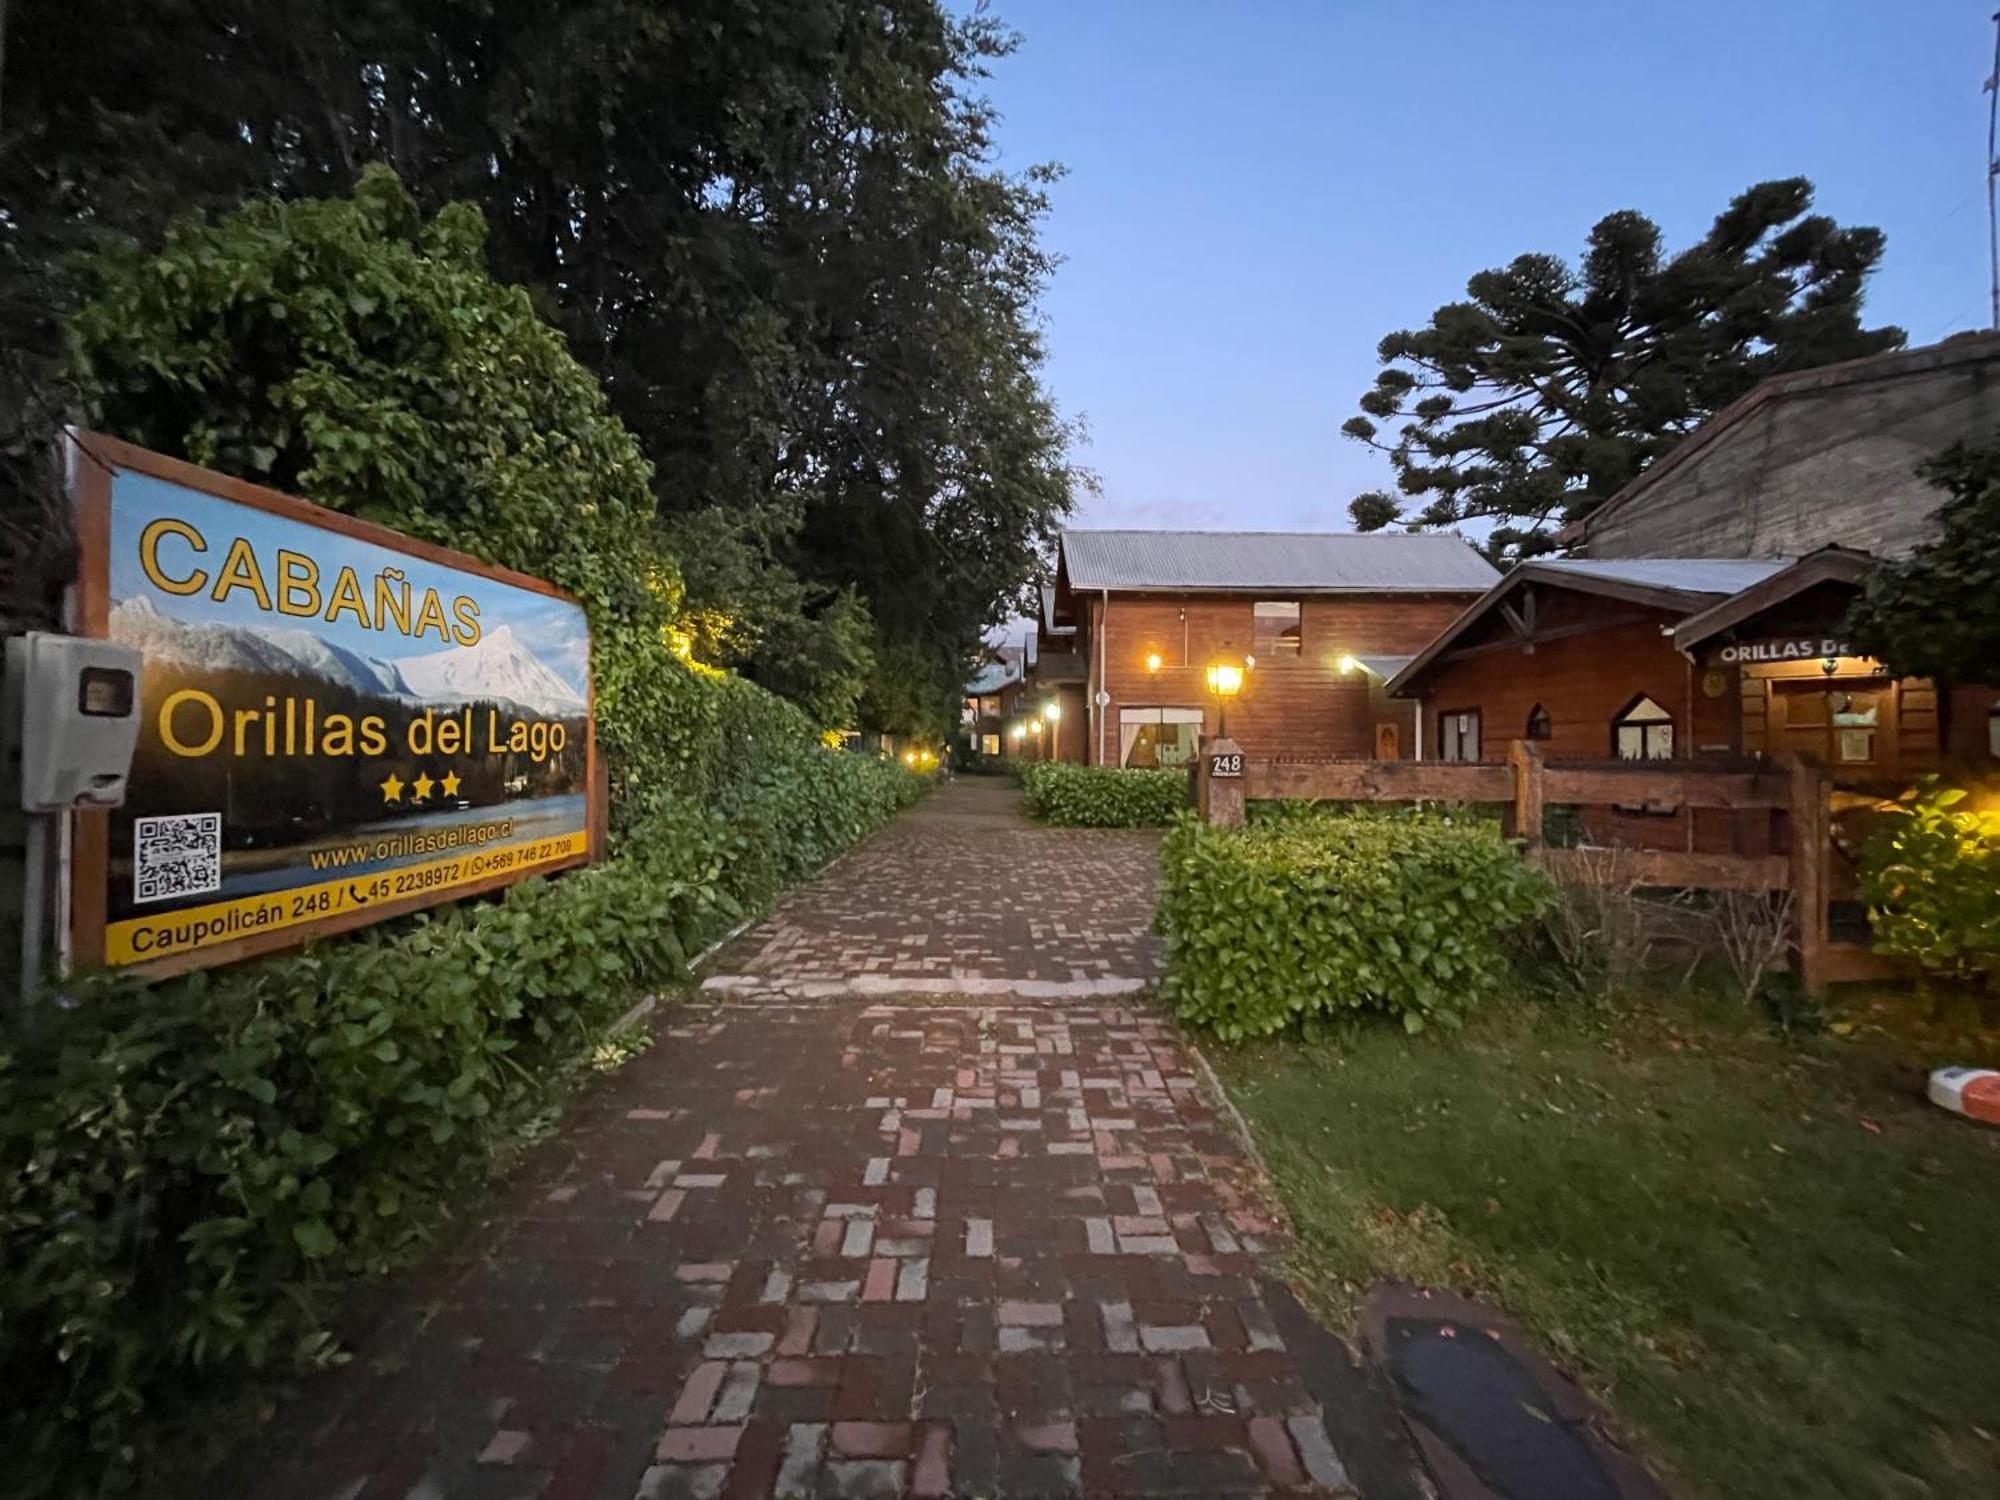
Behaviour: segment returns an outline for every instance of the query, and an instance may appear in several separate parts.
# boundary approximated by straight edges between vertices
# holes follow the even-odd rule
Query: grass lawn
[[[1410,1037],[1380,1029],[1334,1045],[1275,1044],[1216,1054],[1224,1078],[1263,1146],[1301,1234],[1301,1270],[1335,1313],[1382,1275],[1482,1292],[1508,1309],[1599,1394],[1676,1492],[1705,1497],[1892,1497],[2000,1495],[2000,1129],[1965,1122],[1923,1103],[1917,1089],[1930,1063],[2000,1059],[2000,1034],[1984,1043],[1903,1022],[1921,1003],[1901,996],[1835,1018],[1839,1034],[1790,1045],[1761,1026],[1676,999],[1608,1014],[1524,1003],[1498,1010],[1454,1036]]]

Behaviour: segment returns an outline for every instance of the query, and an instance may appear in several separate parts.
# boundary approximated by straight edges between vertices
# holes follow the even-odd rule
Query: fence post
[[[1510,743],[1509,758],[1515,775],[1514,834],[1525,841],[1526,849],[1531,855],[1543,845],[1544,809],[1543,758],[1538,746],[1529,741],[1517,740]]]
[[[1822,995],[1826,986],[1828,866],[1830,819],[1827,778],[1822,768],[1810,758],[1796,753],[1785,756],[1790,782],[1788,814],[1790,829],[1790,877],[1798,923],[1798,973],[1803,988],[1812,996]]]
[[[1231,739],[1220,737],[1203,741],[1198,752],[1197,773],[1197,810],[1202,820],[1213,826],[1239,829],[1245,822],[1245,804],[1242,754],[1239,746]],[[1232,774],[1221,776],[1214,774],[1217,759],[1232,758],[1235,769]]]

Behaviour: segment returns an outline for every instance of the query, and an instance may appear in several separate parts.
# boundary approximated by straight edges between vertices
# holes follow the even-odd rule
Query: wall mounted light
[[[1157,673],[1163,665],[1161,654],[1154,652],[1148,654],[1146,658],[1146,667],[1149,673]]]
[[[1360,666],[1358,659],[1351,654],[1343,653],[1338,657],[1336,665],[1338,671],[1342,674],[1350,674]]]

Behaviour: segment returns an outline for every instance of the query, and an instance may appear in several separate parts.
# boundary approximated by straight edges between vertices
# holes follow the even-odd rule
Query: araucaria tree
[[[1391,332],[1378,346],[1383,368],[1342,432],[1388,454],[1400,493],[1368,492],[1351,502],[1351,519],[1364,532],[1399,523],[1415,529],[1482,523],[1489,553],[1500,561],[1549,551],[1556,527],[1590,512],[1699,423],[1769,375],[1882,352],[1904,342],[1898,327],[1863,328],[1860,319],[1865,283],[1884,251],[1883,234],[1811,214],[1812,184],[1796,178],[1757,184],[1736,198],[1697,244],[1668,256],[1658,226],[1635,210],[1612,213],[1595,224],[1580,266],[1547,254],[1528,254],[1469,279],[1467,300],[1439,307],[1424,328]]]
[[[1949,496],[1938,512],[1939,534],[1904,558],[1881,562],[1849,616],[1846,628],[1853,648],[1884,662],[1896,676],[1928,677],[1943,683],[1990,683],[2000,668],[2000,434],[1978,444],[1957,443],[1919,467],[1918,473]]]

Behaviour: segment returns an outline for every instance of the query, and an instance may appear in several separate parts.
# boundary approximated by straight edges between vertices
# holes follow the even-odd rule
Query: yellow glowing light
[[[1013,739],[1020,740],[1024,738],[1027,731],[1024,724],[1017,722],[1012,727],[1010,732]]]
[[[1040,719],[1035,719],[1030,722],[1029,727],[1032,733],[1038,736],[1041,734],[1044,725]]]
[[[1206,670],[1207,683],[1209,691],[1221,697],[1230,697],[1239,693],[1243,684],[1244,668],[1233,663],[1216,663],[1208,666]]]
[[[1146,659],[1147,670],[1152,673],[1156,673],[1161,669],[1163,662],[1161,655],[1157,652],[1149,653]]]
[[[906,764],[914,766],[918,757],[913,749],[912,751],[906,751],[903,758]]]
[[[1360,664],[1357,658],[1350,654],[1342,653],[1337,660],[1337,670],[1343,674],[1351,673],[1358,668]]]
[[[1041,709],[1042,717],[1052,724],[1060,720],[1061,710],[1059,703],[1051,701]]]

